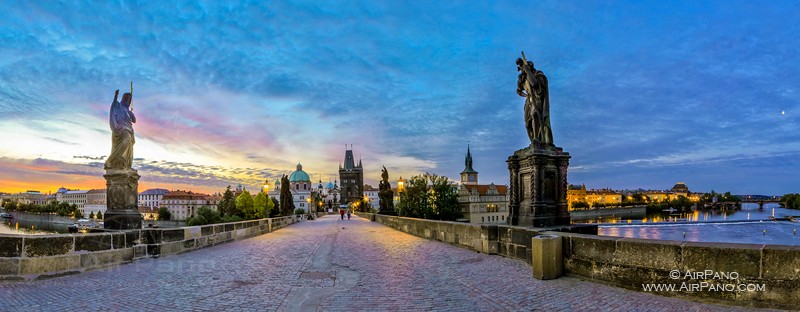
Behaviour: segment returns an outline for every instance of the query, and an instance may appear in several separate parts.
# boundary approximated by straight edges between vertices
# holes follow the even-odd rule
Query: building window
[[[484,217],[481,217],[481,222],[485,222],[484,219]]]
[[[298,189],[299,191],[299,184],[296,184],[295,186],[297,191]]]

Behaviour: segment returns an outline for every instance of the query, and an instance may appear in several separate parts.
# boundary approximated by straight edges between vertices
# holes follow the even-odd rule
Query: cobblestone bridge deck
[[[146,259],[111,268],[91,271],[76,275],[26,282],[0,282],[0,311],[152,310],[157,311],[188,310],[223,311],[351,311],[358,310],[381,311],[548,311],[571,310],[577,311],[610,310],[633,311],[727,311],[748,309],[692,302],[621,289],[567,277],[549,281],[532,279],[530,267],[520,261],[477,253],[435,241],[419,238],[355,216],[352,220],[339,220],[339,216],[326,216],[315,221],[306,221],[261,236],[158,259]]]

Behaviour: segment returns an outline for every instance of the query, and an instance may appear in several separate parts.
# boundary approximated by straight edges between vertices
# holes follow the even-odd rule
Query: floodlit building
[[[469,146],[465,158],[465,168],[461,173],[461,183],[458,189],[458,201],[463,217],[471,223],[506,223],[509,212],[508,208],[509,196],[508,187],[504,185],[496,185],[493,183],[486,185],[482,185],[478,183],[478,172],[473,169],[473,161]],[[400,180],[397,188],[401,188]]]
[[[99,212],[103,214],[101,215],[105,215],[107,208],[107,195],[106,189],[91,189],[86,194],[86,202],[82,211],[84,217],[88,217],[91,215],[97,216]]]

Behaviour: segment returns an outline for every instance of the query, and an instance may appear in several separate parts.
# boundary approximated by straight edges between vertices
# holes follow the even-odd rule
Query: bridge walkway
[[[146,259],[114,267],[43,280],[0,283],[0,311],[153,310],[160,311],[407,311],[641,311],[742,311],[750,309],[693,302],[612,287],[569,277],[543,281],[532,279],[530,266],[516,260],[477,253],[442,243],[416,237],[355,216],[350,220],[339,220],[339,216],[326,216],[314,221],[304,221],[268,234],[158,259]]]

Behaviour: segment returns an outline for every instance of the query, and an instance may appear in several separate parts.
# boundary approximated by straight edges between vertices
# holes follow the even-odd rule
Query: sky
[[[127,93],[133,80],[133,108],[137,119],[134,169],[141,175],[139,190],[156,187],[213,193],[240,183],[252,190],[293,171],[298,161],[315,182],[335,180],[348,143],[365,167],[365,182],[376,186],[382,165],[387,167],[392,181],[429,171],[458,180],[469,143],[480,183],[508,184],[507,157],[529,144],[523,122],[524,99],[516,94],[516,60],[522,50],[548,78],[554,143],[571,154],[568,182],[598,189],[667,189],[682,181],[693,191],[777,195],[800,191],[800,22],[800,1],[315,1],[2,1],[0,25],[0,192],[54,191],[59,187],[82,189],[105,187],[103,164],[112,147],[108,116],[115,89]]]

